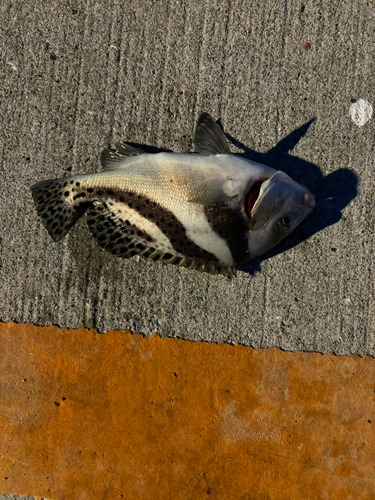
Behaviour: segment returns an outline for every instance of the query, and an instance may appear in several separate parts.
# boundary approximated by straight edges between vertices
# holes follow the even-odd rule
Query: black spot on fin
[[[100,158],[100,162],[102,166],[105,170],[115,170],[126,166],[126,160],[130,157],[139,155],[144,154],[143,150],[133,147],[127,144],[116,144],[116,150],[107,149],[102,152]]]
[[[115,255],[123,258],[127,258],[138,255],[154,261],[162,260],[165,263],[174,263],[183,258],[181,256],[173,255],[162,250],[152,246],[153,240],[145,231],[141,231],[134,226],[128,221],[124,221],[119,217],[103,202],[96,201],[88,213],[88,218],[87,223],[90,231],[101,247],[106,250]]]
[[[197,121],[193,142],[195,152],[205,155],[227,154],[231,154],[228,144],[223,132],[219,126],[208,113],[201,113]]]
[[[69,230],[87,210],[91,206],[92,202],[87,200],[85,192],[80,193],[79,199],[72,200],[72,190],[73,178],[64,178],[60,179],[48,180],[37,183],[31,187],[34,203],[38,214],[41,218],[44,225],[55,242],[59,241],[66,235]]]
[[[101,247],[113,254],[118,256],[127,258],[132,256],[145,254],[151,250],[153,252],[156,250],[149,245],[153,240],[145,231],[141,231],[134,226],[128,221],[124,221],[111,210],[105,202],[95,201],[88,213],[87,223],[90,231]]]

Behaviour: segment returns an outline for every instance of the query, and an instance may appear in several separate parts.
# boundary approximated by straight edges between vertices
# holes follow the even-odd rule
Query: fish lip
[[[249,192],[249,194],[251,190],[255,184],[259,183],[260,188],[259,191],[258,195],[255,201],[249,214],[250,219],[253,217],[257,210],[264,191],[266,187],[274,176],[275,174],[270,177],[268,177],[262,178],[255,182]]]
[[[245,198],[245,210],[249,218],[251,219],[252,215],[261,195],[262,191],[262,187],[265,182],[269,180],[269,177],[263,177],[253,182]]]

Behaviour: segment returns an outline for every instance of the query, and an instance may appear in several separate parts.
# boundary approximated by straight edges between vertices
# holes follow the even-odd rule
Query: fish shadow
[[[357,194],[357,177],[350,169],[339,169],[325,177],[318,166],[295,156],[290,153],[297,144],[305,135],[315,120],[314,118],[293,131],[266,153],[259,153],[250,149],[229,134],[224,132],[228,140],[237,147],[243,150],[238,156],[267,165],[277,170],[282,170],[297,182],[303,185],[315,195],[316,206],[311,214],[301,223],[299,227],[268,252],[237,267],[240,270],[252,275],[261,270],[261,262],[292,248],[321,230],[340,221],[342,217],[341,212]],[[143,149],[146,153],[171,152],[171,150],[159,148],[142,144],[127,143],[134,147]],[[220,119],[216,122],[221,126]]]
[[[170,153],[174,152],[171,149],[161,148],[154,146],[126,141],[125,142],[125,143],[137,149],[141,149],[142,150],[146,153],[152,154],[166,152]]]

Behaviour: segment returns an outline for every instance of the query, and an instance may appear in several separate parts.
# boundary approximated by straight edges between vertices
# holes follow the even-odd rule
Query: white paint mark
[[[345,298],[344,297],[343,302],[345,305],[350,305],[352,302],[350,298]]]
[[[15,64],[9,61],[6,63],[11,66],[11,68],[15,71],[19,70],[18,69]]]
[[[360,99],[354,103],[350,106],[349,113],[353,121],[356,125],[360,127],[364,125],[368,121],[369,121],[372,115],[373,111],[371,104],[367,101],[363,99]]]

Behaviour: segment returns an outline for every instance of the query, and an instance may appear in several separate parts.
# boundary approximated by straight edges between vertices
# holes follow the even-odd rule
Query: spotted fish
[[[93,236],[104,249],[120,257],[140,256],[215,274],[219,273],[230,276],[235,266],[267,251],[292,231],[311,211],[315,205],[314,196],[284,173],[232,154],[222,130],[207,113],[202,113],[198,120],[193,141],[195,154],[165,153],[150,154],[126,144],[117,145],[115,150],[103,150],[100,159],[104,172],[43,181],[31,187],[37,211],[53,240],[57,242],[63,238],[80,217],[86,214],[88,226]]]

